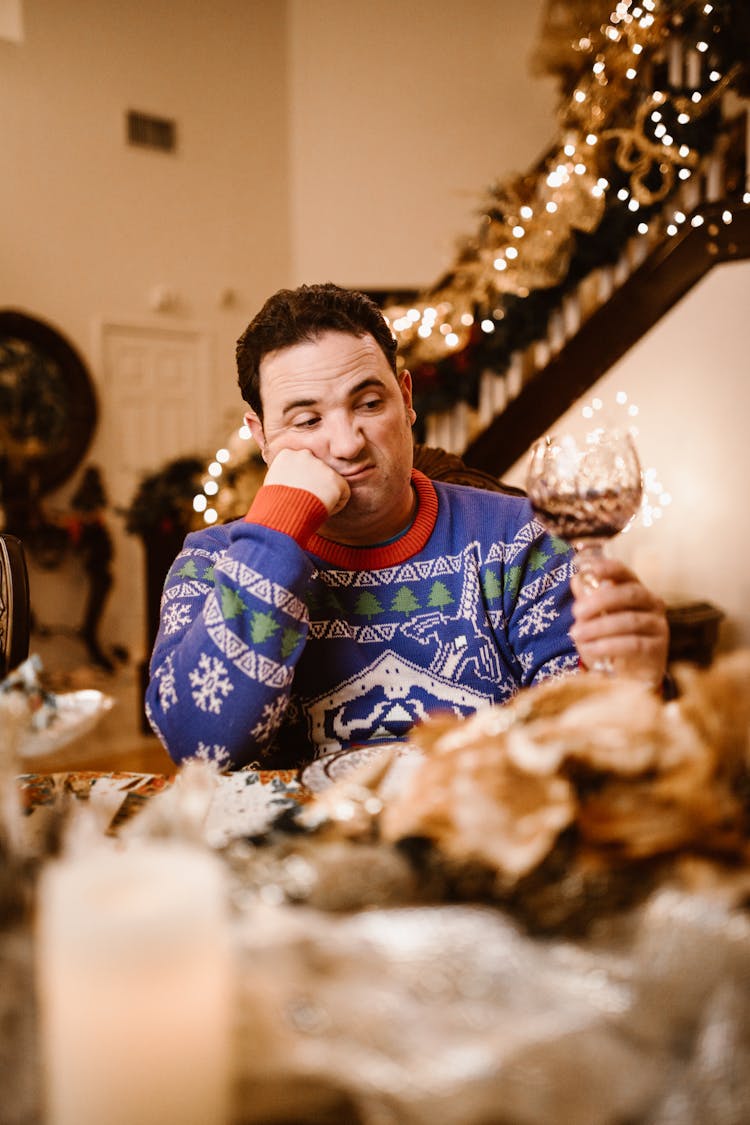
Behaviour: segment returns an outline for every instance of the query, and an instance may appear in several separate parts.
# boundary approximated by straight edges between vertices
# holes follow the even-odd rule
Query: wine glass
[[[535,514],[544,527],[556,536],[569,542],[576,552],[575,561],[585,590],[592,590],[600,584],[590,569],[590,562],[603,553],[606,542],[624,529],[639,509],[642,495],[641,465],[630,433],[600,428],[591,432],[581,442],[569,433],[547,436],[538,440],[532,448],[526,483],[527,493]],[[612,671],[611,661],[596,664],[596,670]]]

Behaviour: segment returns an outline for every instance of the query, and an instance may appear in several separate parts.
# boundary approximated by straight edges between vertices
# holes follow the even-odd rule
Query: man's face
[[[347,481],[352,495],[344,508],[328,520],[322,531],[328,537],[351,543],[376,543],[400,531],[412,508],[410,477],[413,455],[411,428],[416,417],[412,408],[411,380],[407,371],[396,377],[379,346],[369,333],[359,337],[329,330],[315,339],[267,354],[260,363],[260,390],[264,413],[262,425],[250,412],[246,418],[269,466],[280,449],[307,449]]]

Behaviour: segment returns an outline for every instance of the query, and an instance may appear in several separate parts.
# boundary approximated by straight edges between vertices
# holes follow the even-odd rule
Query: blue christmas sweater
[[[166,579],[146,701],[147,717],[173,759],[210,758],[229,768],[256,762],[265,767],[296,766],[324,753],[372,741],[404,739],[415,724],[436,711],[464,716],[491,702],[505,702],[522,687],[578,667],[578,655],[570,638],[572,553],[566,543],[546,535],[523,498],[430,480],[414,469],[412,477],[418,500],[416,520],[400,538],[384,546],[358,548],[339,545],[316,535],[327,515],[323,504],[310,493],[277,485],[262,486],[246,518],[189,534]]]

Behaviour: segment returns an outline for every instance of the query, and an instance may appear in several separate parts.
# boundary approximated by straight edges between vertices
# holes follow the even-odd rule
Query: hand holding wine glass
[[[660,680],[665,667],[668,636],[663,606],[625,566],[609,561],[602,565],[605,544],[625,527],[639,509],[642,493],[641,469],[631,435],[599,429],[580,442],[570,434],[543,437],[532,448],[526,487],[532,507],[540,522],[553,534],[568,541],[576,552],[575,561],[588,604],[576,613],[585,623],[577,622],[572,633],[579,633],[591,649],[609,648],[618,654],[617,667]],[[612,672],[616,664],[610,656],[599,656],[586,662],[594,670]],[[601,589],[598,575],[604,569],[610,572]]]

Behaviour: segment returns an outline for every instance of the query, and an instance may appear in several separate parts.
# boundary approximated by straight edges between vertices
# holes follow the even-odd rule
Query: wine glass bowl
[[[569,542],[576,551],[578,568],[583,571],[592,555],[601,553],[606,542],[624,529],[639,509],[642,496],[642,476],[638,457],[631,434],[598,429],[579,442],[572,434],[550,435],[539,439],[532,448],[526,483],[527,494],[535,514],[544,527],[556,536]]]

